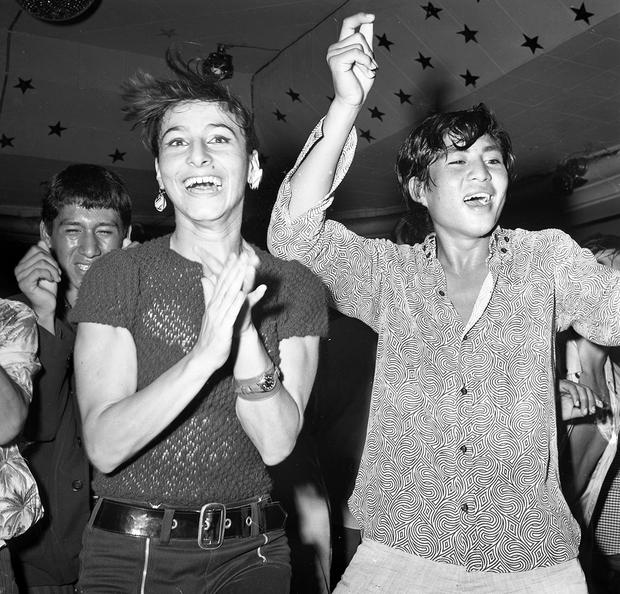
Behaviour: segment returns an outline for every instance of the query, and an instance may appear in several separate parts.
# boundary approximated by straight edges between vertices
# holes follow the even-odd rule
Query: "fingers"
[[[38,244],[30,248],[14,269],[14,273],[19,285],[25,281],[35,285],[41,279],[47,280],[53,282],[60,282],[61,274],[61,269],[47,247],[43,242],[39,242]]]
[[[571,412],[571,417],[587,416],[596,413],[597,408],[604,408],[604,403],[595,393],[592,389],[585,385],[576,383],[566,380],[560,380],[559,386],[560,393],[563,398],[568,398],[571,400],[573,409]]]
[[[374,14],[361,12],[344,19],[341,28],[339,39],[340,41],[354,34],[358,28],[360,28],[366,25],[370,25],[370,38],[368,42],[371,46],[372,38],[372,27],[371,23],[373,23],[375,18]]]

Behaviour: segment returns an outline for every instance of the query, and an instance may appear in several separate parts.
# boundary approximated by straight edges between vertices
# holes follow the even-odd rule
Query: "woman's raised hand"
[[[217,367],[223,366],[230,354],[234,335],[248,329],[251,324],[251,309],[264,295],[266,288],[263,284],[253,290],[258,258],[251,248],[243,250],[240,255],[231,254],[223,265],[204,250],[198,246],[196,250],[202,262],[204,275],[201,279],[204,293],[205,307],[201,328],[195,348],[204,349]]]
[[[339,40],[328,48],[327,59],[332,75],[335,94],[335,98],[349,105],[356,107],[361,105],[364,101],[373,84],[377,67],[372,50],[374,14],[358,13],[344,19],[341,30]]]

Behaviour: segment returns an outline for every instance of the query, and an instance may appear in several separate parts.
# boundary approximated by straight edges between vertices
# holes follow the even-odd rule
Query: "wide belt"
[[[253,536],[274,530],[283,529],[287,515],[279,502],[274,502],[269,499],[259,499],[238,505],[234,504],[229,507],[222,503],[207,503],[199,510],[156,508],[101,497],[95,509],[92,526],[111,532],[139,537],[154,538],[162,540],[175,539],[196,540],[201,548],[210,549],[219,547],[225,539]]]

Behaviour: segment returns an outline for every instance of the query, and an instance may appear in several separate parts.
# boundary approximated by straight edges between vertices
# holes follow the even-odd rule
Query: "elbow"
[[[105,444],[99,444],[92,438],[88,439],[84,435],[85,447],[88,458],[93,467],[98,471],[104,474],[108,474],[117,469],[124,460],[117,456],[115,456]]]
[[[25,424],[27,416],[28,408],[24,402],[13,410],[4,418],[0,424],[0,445],[5,445],[15,440],[20,434]]]
[[[284,461],[292,452],[294,448],[295,442],[293,442],[285,447],[283,447],[269,451],[261,452],[261,457],[266,466],[274,466]]]

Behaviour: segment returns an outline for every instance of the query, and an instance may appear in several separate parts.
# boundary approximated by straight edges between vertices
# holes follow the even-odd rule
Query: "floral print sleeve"
[[[43,510],[35,481],[16,444],[11,444],[0,448],[0,546],[4,545],[5,541],[24,532],[42,516]],[[35,316],[31,310],[22,303],[6,300],[0,300],[0,364],[9,376],[21,390],[24,396],[30,401],[32,397],[32,379],[39,367],[36,355],[37,349],[37,329]]]

